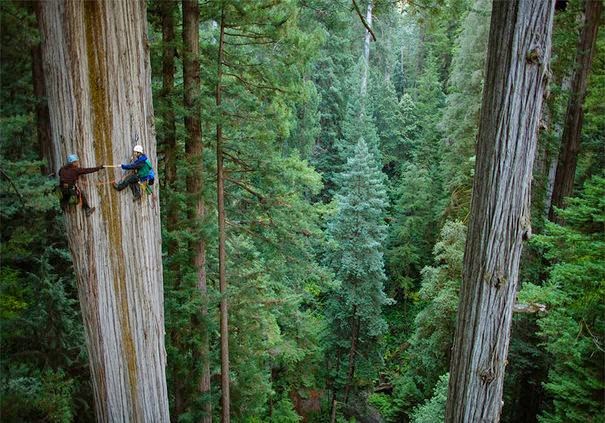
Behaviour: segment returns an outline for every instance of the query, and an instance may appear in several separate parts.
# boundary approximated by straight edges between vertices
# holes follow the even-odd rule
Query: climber
[[[79,168],[79,157],[75,154],[69,154],[67,157],[67,165],[63,166],[59,171],[59,188],[62,195],[61,202],[60,202],[62,210],[65,211],[70,203],[75,204],[80,201],[87,217],[94,213],[95,207],[90,207],[85,196],[76,184],[77,181],[80,175],[92,173],[96,172],[104,168],[104,165],[91,168]]]
[[[134,196],[133,202],[141,199],[141,191],[139,186],[139,182],[146,182],[148,187],[154,184],[154,174],[151,163],[143,151],[143,147],[140,145],[136,145],[133,149],[133,156],[132,161],[128,164],[122,164],[121,168],[125,170],[136,170],[136,173],[134,172],[118,183],[114,183],[113,185],[116,190],[120,191],[130,186]]]

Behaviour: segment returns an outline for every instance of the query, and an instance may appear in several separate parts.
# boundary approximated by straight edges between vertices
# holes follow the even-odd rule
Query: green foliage
[[[449,372],[440,377],[438,382],[434,390],[433,396],[423,404],[415,409],[412,415],[411,422],[416,423],[429,423],[445,421],[445,408],[447,399],[447,395],[449,378]]]
[[[441,152],[439,124],[443,111],[445,100],[445,96],[443,92],[442,85],[439,75],[436,62],[432,57],[429,57],[423,72],[418,81],[417,85],[412,93],[415,106],[418,129],[418,134],[416,138],[416,146],[413,152],[414,163],[426,169],[433,169],[437,167],[441,156]],[[434,177],[438,176],[434,171]]]
[[[7,386],[3,386],[1,403],[3,412],[3,421],[10,422],[35,421],[46,421],[54,423],[69,423],[74,421],[74,380],[66,377],[63,371],[46,370],[34,377],[23,377],[11,379]]]
[[[288,398],[282,398],[277,404],[273,410],[270,421],[272,423],[298,423],[303,419],[295,411],[291,402]]]
[[[457,49],[452,64],[452,69],[448,83],[448,91],[443,117],[440,123],[445,139],[444,158],[442,163],[445,194],[451,197],[448,208],[448,214],[455,218],[462,219],[466,217],[470,208],[470,200],[474,167],[475,141],[477,133],[484,81],[485,55],[489,32],[491,2],[484,0],[476,0],[464,21],[463,29],[457,40]]]
[[[40,173],[45,164],[39,156],[40,147],[37,143],[34,108],[39,100],[33,96],[31,47],[39,41],[33,11],[30,4],[6,1],[0,4],[2,43],[0,66],[0,159],[2,174],[0,178],[0,253],[1,257],[0,280],[0,325],[2,332],[0,339],[0,384],[2,420],[8,422],[41,421],[57,422],[92,421],[92,393],[90,389],[82,323],[79,309],[75,279],[64,233],[64,226],[55,190],[57,180]]]
[[[346,108],[346,114],[342,124],[342,139],[337,140],[336,147],[338,154],[338,160],[334,170],[341,172],[346,172],[347,162],[356,152],[359,141],[363,140],[375,160],[379,163],[381,163],[380,139],[377,132],[374,116],[370,107],[367,94],[362,94],[360,90],[364,64],[360,61],[351,74],[348,85],[349,98]],[[338,186],[342,186],[343,182],[339,181],[337,175],[332,178]]]
[[[386,332],[387,326],[381,311],[382,306],[389,302],[383,291],[384,275],[382,250],[381,246],[385,236],[384,211],[387,205],[386,193],[384,187],[385,175],[379,170],[377,161],[369,151],[362,138],[358,143],[353,157],[348,160],[345,170],[339,180],[342,184],[337,197],[338,206],[336,214],[329,224],[330,251],[328,257],[328,261],[341,285],[331,293],[326,306],[326,313],[330,326],[326,341],[333,352],[328,360],[332,362],[334,353],[342,359],[337,362],[333,377],[337,378],[337,384],[346,383],[338,378],[346,376],[345,355],[352,346],[352,337],[356,338],[355,357],[358,371],[356,377],[357,383],[371,384],[376,374],[377,356],[376,340]]]
[[[428,398],[433,388],[438,382],[440,376],[448,371],[450,350],[452,346],[458,302],[458,295],[461,282],[464,247],[466,239],[466,227],[460,222],[447,221],[441,231],[440,238],[435,245],[433,253],[435,265],[431,267],[425,267],[422,272],[422,285],[419,293],[423,306],[416,316],[414,324],[415,329],[409,340],[409,345],[402,358],[406,363],[403,374],[394,381],[394,398],[400,412],[409,413],[415,405]]]
[[[369,396],[368,400],[368,404],[375,408],[379,411],[381,416],[385,418],[388,421],[393,421],[392,418],[394,418],[396,414],[396,409],[393,403],[391,396],[384,394],[378,393],[374,393]]]
[[[365,29],[349,3],[340,0],[222,1],[201,4],[200,46],[202,87],[196,108],[202,118],[205,218],[192,222],[190,209],[197,199],[187,193],[186,179],[194,170],[185,151],[184,119],[193,111],[183,108],[181,9],[175,2],[176,85],[169,97],[162,90],[160,1],[149,1],[149,36],[158,144],[164,244],[164,282],[169,394],[173,408],[179,393],[184,412],[173,417],[182,422],[199,421],[209,400],[216,418],[221,394],[214,376],[211,395],[199,396],[198,385],[204,361],[209,361],[212,376],[219,373],[218,304],[214,173],[216,125],[222,125],[225,156],[232,395],[233,420],[245,422],[300,422],[289,396],[294,391],[322,391],[322,409],[314,421],[329,420],[329,399],[334,392],[340,402],[348,378],[352,340],[357,331],[351,398],[360,417],[377,409],[386,421],[442,422],[464,244],[466,219],[469,207],[474,164],[474,145],[481,102],[490,5],[487,0],[420,0],[404,3],[375,0],[373,27],[378,39],[370,45],[368,92],[363,96],[360,87]],[[75,280],[63,234],[63,224],[53,189],[56,181],[39,173],[43,165],[35,136],[35,106],[40,99],[33,98],[30,47],[38,40],[32,8],[22,2],[0,2],[2,41],[0,68],[0,154],[1,246],[0,291],[1,405],[5,421],[93,421],[93,410]],[[592,177],[604,166],[603,54],[596,54],[588,86],[576,184],[587,182],[582,196],[571,201],[563,226],[546,224],[543,234],[534,238],[523,262],[524,285],[519,300],[547,303],[547,314],[515,317],[507,370],[503,421],[532,421],[539,412],[543,422],[591,421],[602,411],[603,375],[603,177]],[[571,73],[579,31],[582,1],[573,0],[555,18],[548,130],[543,133],[534,183],[533,228],[540,233],[549,158],[556,150],[569,92],[564,82]],[[177,181],[170,187],[164,182],[166,115],[172,111],[176,120]],[[208,296],[200,295],[191,242],[204,239],[206,247]],[[218,34],[221,15],[227,24],[221,107],[216,107]],[[202,328],[210,335],[210,357],[201,358]],[[378,381],[393,384],[393,393],[372,393]],[[605,31],[599,31],[598,49],[604,49]],[[345,405],[338,410],[337,421],[345,421]],[[169,227],[168,210],[177,212]]]
[[[585,183],[583,194],[569,200],[567,209],[557,211],[565,219],[566,227],[547,222],[544,234],[535,237],[532,242],[550,263],[547,279],[543,285],[526,284],[520,294],[521,301],[546,303],[548,312],[538,320],[544,347],[551,357],[552,362],[545,385],[546,390],[552,399],[552,407],[547,408],[539,419],[543,422],[572,422],[589,421],[600,415],[604,405],[602,393],[605,388],[603,380],[605,356],[603,350],[605,327],[605,309],[602,299],[605,289],[605,266],[602,259],[605,254],[605,241],[603,234],[605,219],[605,177],[595,176]]]

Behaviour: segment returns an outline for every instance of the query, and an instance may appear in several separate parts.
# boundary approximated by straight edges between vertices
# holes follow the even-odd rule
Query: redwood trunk
[[[167,186],[173,189],[176,177],[176,126],[175,115],[172,98],[174,86],[175,64],[175,56],[176,52],[175,43],[175,12],[177,3],[171,0],[162,0],[159,6],[160,10],[162,30],[162,88],[160,95],[163,106],[164,138],[162,141],[162,147],[165,157],[165,181]],[[169,222],[177,220],[175,216],[168,216]]]
[[[219,234],[219,281],[221,297],[220,306],[221,363],[222,418],[222,423],[230,423],[230,413],[229,342],[227,286],[226,273],[226,256],[225,243],[226,239],[225,226],[224,187],[223,160],[223,147],[222,126],[220,116],[216,129],[217,182],[217,206]],[[222,100],[222,65],[224,58],[224,31],[225,27],[224,16],[224,10],[221,14],[219,45],[217,80],[216,93],[216,104],[218,111],[222,114],[221,110]]]
[[[160,215],[159,205],[147,198],[135,203],[127,192],[115,192],[107,182],[113,177],[120,177],[121,171],[117,169],[84,177],[81,187],[96,210],[88,219],[78,206],[65,214],[67,236],[73,259],[84,323],[97,420],[101,422],[169,422],[165,370],[164,328]],[[144,1],[46,1],[41,3],[40,26],[42,37],[45,79],[50,113],[54,166],[58,169],[67,153],[78,153],[83,166],[125,162],[130,156],[134,143],[142,144],[152,162],[156,161],[154,120],[151,96],[151,76],[146,35],[146,5]]]
[[[586,93],[587,81],[595,51],[598,29],[603,6],[602,0],[585,0],[585,10],[584,23],[577,48],[575,64],[575,70],[570,91],[570,95],[562,137],[560,154],[555,179],[549,216],[551,220],[555,219],[554,207],[561,208],[565,206],[565,197],[572,196],[577,162],[577,157],[580,147],[583,118],[583,105]]]
[[[523,237],[529,233],[529,210],[531,181],[537,134],[550,57],[554,0],[510,0],[494,2],[491,23],[486,78],[478,137],[475,173],[468,237],[465,250],[463,274],[456,332],[450,370],[450,378],[446,414],[446,422],[499,422],[502,405],[502,391],[509,341],[513,307],[515,300]]]
[[[171,192],[175,190],[176,170],[176,121],[173,96],[174,84],[174,77],[176,69],[175,60],[176,53],[175,40],[175,15],[177,3],[171,0],[161,0],[158,6],[162,32],[162,88],[159,95],[162,106],[163,130],[163,139],[160,144],[165,159],[164,186]],[[174,281],[174,289],[178,290],[180,283],[180,269],[179,262],[175,257],[178,251],[178,241],[172,237],[167,244],[168,255],[171,259],[169,267]],[[174,395],[174,408],[173,413],[175,418],[184,413],[185,409],[183,390],[184,381],[176,376],[173,380],[172,391]],[[178,228],[178,213],[179,209],[177,200],[169,197],[167,204],[167,228],[169,233],[173,234]],[[177,349],[181,348],[179,329],[173,327],[169,333],[173,347]],[[178,363],[169,363],[172,369],[178,368]],[[172,372],[176,375],[176,369]]]
[[[198,0],[183,0],[183,35],[184,53],[183,62],[184,84],[184,102],[186,110],[185,125],[187,133],[186,150],[188,161],[193,164],[187,177],[187,192],[191,199],[189,218],[192,223],[191,227],[197,228],[203,224],[205,213],[205,207],[203,197],[203,150],[199,98],[201,91],[200,75],[199,30],[200,12]],[[208,315],[207,302],[206,251],[205,241],[198,230],[197,238],[190,244],[190,249],[193,253],[193,264],[197,274],[198,286],[202,299],[202,309],[200,313],[204,318]],[[209,345],[208,333],[205,318],[199,328],[201,332],[202,344],[198,353],[201,362],[202,372],[198,385],[199,392],[204,395],[209,395],[211,389],[210,380]],[[212,421],[212,405],[209,399],[204,403],[204,413],[203,422],[208,423]]]

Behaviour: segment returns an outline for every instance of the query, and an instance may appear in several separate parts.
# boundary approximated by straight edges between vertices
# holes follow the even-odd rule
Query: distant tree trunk
[[[36,120],[38,147],[40,158],[46,159],[47,163],[42,169],[42,173],[46,174],[57,171],[53,167],[53,163],[49,112],[45,86],[42,55],[41,43],[37,43],[32,48],[32,70],[33,90],[35,98]],[[40,2],[35,0],[32,4],[37,20],[40,21]]]
[[[160,92],[160,98],[163,103],[164,140],[162,140],[162,147],[165,157],[165,184],[173,189],[176,177],[176,123],[172,97],[174,88],[175,60],[176,51],[175,44],[175,13],[177,3],[171,0],[162,0],[159,5],[162,29],[162,88]],[[170,222],[176,220],[176,216],[169,214],[168,218],[170,227]]]
[[[226,256],[225,243],[226,239],[225,224],[224,191],[222,123],[219,117],[216,129],[217,182],[217,204],[219,235],[219,281],[221,297],[220,304],[220,325],[221,347],[221,380],[222,402],[222,423],[230,423],[230,414],[229,341],[228,316],[227,282],[226,277]],[[216,107],[221,114],[222,96],[222,65],[224,58],[224,36],[225,22],[224,9],[221,13],[219,47],[217,80],[216,93]]]
[[[529,234],[530,189],[538,126],[541,114],[551,48],[551,38],[554,1],[531,0],[494,1],[491,23],[487,68],[477,145],[475,174],[468,236],[466,244],[457,325],[451,362],[449,388],[446,411],[446,422],[498,422],[502,407],[502,391],[509,341],[513,307],[515,300],[523,238]]]
[[[369,69],[369,62],[370,50],[371,36],[370,31],[366,30],[364,40],[363,63],[364,68],[363,69],[361,84],[361,94],[362,98],[366,96],[367,90],[367,85]],[[372,28],[372,1],[370,0],[368,3],[366,14],[366,21],[369,27]]]
[[[583,121],[583,104],[585,99],[588,76],[594,55],[599,24],[603,6],[602,0],[584,0],[584,23],[578,43],[575,64],[575,71],[573,76],[563,132],[560,152],[555,179],[549,216],[550,220],[555,220],[554,207],[561,208],[565,206],[565,198],[572,195],[577,162],[577,156],[579,151]]]
[[[183,0],[183,45],[184,103],[186,110],[185,125],[187,133],[186,150],[188,160],[192,165],[186,181],[188,195],[191,199],[191,205],[189,209],[189,218],[194,228],[201,227],[205,216],[205,206],[203,196],[203,147],[201,129],[200,107],[199,98],[201,93],[200,72],[200,59],[199,32],[200,12],[198,0]],[[200,313],[204,319],[208,314],[207,303],[206,248],[204,237],[198,232],[198,239],[191,242],[190,250],[193,254],[193,264],[197,274],[198,286],[202,300],[202,309]],[[199,327],[202,340],[200,350],[196,355],[201,359],[202,372],[198,385],[198,390],[201,394],[209,395],[211,387],[210,382],[209,341],[207,328],[205,320]],[[212,404],[208,399],[204,404],[204,416],[201,422],[208,423],[212,421]]]
[[[148,199],[135,203],[128,194],[115,192],[108,183],[111,173],[86,176],[80,185],[97,210],[88,218],[78,206],[65,214],[67,237],[73,259],[84,323],[97,420],[101,422],[169,422],[169,416],[165,369],[164,327],[160,214],[159,206]],[[151,160],[156,161],[156,149],[146,22],[146,6],[144,1],[46,1],[41,3],[40,24],[53,144],[54,167],[58,169],[65,154],[78,153],[83,166],[124,162],[131,154],[133,143],[142,144]],[[120,176],[117,168],[113,176]]]

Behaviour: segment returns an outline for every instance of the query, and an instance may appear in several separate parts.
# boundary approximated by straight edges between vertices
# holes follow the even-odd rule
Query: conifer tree
[[[605,223],[605,177],[596,175],[587,181],[580,196],[568,198],[567,208],[559,211],[565,222],[565,226],[547,222],[544,233],[532,239],[532,243],[547,261],[546,279],[541,286],[531,283],[525,285],[519,295],[521,301],[545,303],[549,312],[538,316],[539,333],[550,362],[547,380],[544,385],[550,399],[539,420],[549,423],[590,421],[601,414],[604,406],[602,393],[605,388],[603,380],[605,357],[603,346],[605,329],[604,306],[602,299],[605,277],[605,266],[603,262],[605,251],[604,227]]]
[[[445,98],[439,73],[436,60],[431,56],[429,56],[423,71],[412,94],[415,106],[418,123],[418,133],[415,144],[413,155],[415,163],[424,168],[431,171],[431,176],[436,177],[442,150],[440,140],[440,136],[439,123],[442,115]]]
[[[569,102],[567,109],[561,143],[561,150],[554,183],[551,208],[549,212],[549,219],[555,218],[555,207],[563,207],[565,203],[565,197],[570,196],[573,192],[574,183],[584,117],[583,105],[586,94],[587,82],[596,48],[597,35],[601,24],[600,19],[603,8],[603,2],[586,0],[584,4],[584,24],[578,42],[574,73],[572,81]]]
[[[346,403],[350,393],[358,387],[363,380],[366,384],[376,376],[377,365],[380,361],[377,355],[376,343],[380,336],[386,332],[387,326],[382,314],[381,307],[389,302],[383,290],[385,278],[383,261],[382,244],[385,238],[386,226],[383,219],[387,201],[384,184],[385,178],[364,140],[360,139],[339,180],[341,184],[337,197],[338,209],[328,229],[332,247],[329,257],[329,263],[341,284],[331,295],[327,307],[327,318],[331,322],[330,349],[339,359],[334,365],[335,389],[345,389],[340,399]]]
[[[457,40],[457,47],[452,63],[452,69],[448,83],[448,92],[442,120],[440,124],[444,139],[442,170],[444,177],[444,195],[450,197],[447,213],[461,219],[466,217],[470,203],[475,147],[484,78],[485,56],[489,31],[489,18],[491,11],[491,0],[476,0],[464,21],[463,29]]]
[[[362,82],[364,75],[364,65],[361,59],[353,71],[352,71],[347,84],[349,95],[346,107],[346,113],[342,125],[342,138],[337,140],[335,144],[338,155],[333,165],[335,170],[343,172],[347,162],[355,153],[359,139],[363,139],[372,157],[376,160],[378,165],[382,168],[382,156],[380,148],[380,143],[373,114],[373,106],[369,95],[361,91],[359,87]],[[342,184],[338,180],[339,175],[334,177],[335,184]]]
[[[442,375],[447,372],[454,329],[462,269],[466,229],[465,225],[457,221],[447,221],[441,230],[439,239],[433,250],[434,264],[422,269],[422,281],[418,296],[420,310],[414,320],[414,331],[407,341],[409,346],[399,359],[407,364],[402,375],[396,377],[394,381],[394,401],[400,414],[409,416],[416,405],[428,399]],[[445,401],[441,405],[444,411]],[[447,391],[447,382],[444,390]]]
[[[370,93],[370,102],[379,141],[379,145],[382,156],[383,168],[386,174],[390,177],[394,176],[397,168],[401,165],[406,149],[404,145],[403,132],[407,130],[402,114],[403,110],[399,105],[394,86],[390,78],[385,79],[383,75],[376,74],[371,78]]]

